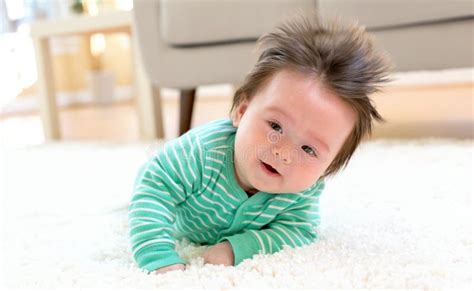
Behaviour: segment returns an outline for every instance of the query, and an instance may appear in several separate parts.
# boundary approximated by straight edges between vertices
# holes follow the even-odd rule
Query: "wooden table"
[[[39,21],[32,25],[31,32],[35,47],[38,73],[38,85],[40,101],[40,114],[46,140],[59,140],[61,136],[54,84],[54,76],[52,60],[50,49],[49,38],[57,36],[84,35],[89,36],[95,33],[108,33],[125,32],[129,34],[132,40],[132,56],[134,72],[135,98],[139,121],[141,139],[152,139],[164,137],[161,108],[161,104],[158,88],[154,88],[149,81],[144,69],[134,30],[132,13],[127,11],[121,11],[93,16],[77,16],[63,19]]]

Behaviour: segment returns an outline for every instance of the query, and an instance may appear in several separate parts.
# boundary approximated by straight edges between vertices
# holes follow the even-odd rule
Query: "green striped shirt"
[[[321,179],[304,191],[296,193],[273,194],[264,192],[257,192],[250,197],[239,185],[235,177],[233,161],[233,153],[236,129],[230,119],[221,119],[193,129],[180,137],[168,142],[148,160],[142,168],[136,180],[128,215],[130,242],[133,256],[140,268],[150,271],[169,265],[186,262],[175,252],[175,241],[185,237],[198,244],[214,244],[227,240],[231,243],[234,254],[234,266],[260,252],[265,254],[280,251],[285,244],[291,247],[300,246],[311,243],[317,236],[315,228],[319,223],[319,197],[325,182]]]

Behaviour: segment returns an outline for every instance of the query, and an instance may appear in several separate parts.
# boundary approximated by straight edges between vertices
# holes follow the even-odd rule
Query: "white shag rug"
[[[158,144],[56,143],[21,149],[3,149],[0,158],[0,187],[2,202],[2,231],[1,284],[9,289],[20,288],[72,289],[79,288],[110,289],[130,289],[185,288],[189,289],[272,288],[276,287],[321,289],[346,288],[472,289],[472,249],[473,140],[460,141],[448,139],[425,139],[421,140],[381,140],[364,143],[345,170],[327,183],[327,188],[321,198],[322,223],[319,229],[320,239],[311,245],[296,249],[287,248],[273,255],[258,255],[236,267],[204,265],[201,256],[206,248],[186,241],[178,242],[178,252],[191,262],[186,271],[176,271],[161,275],[148,275],[140,271],[134,264],[127,249],[126,209],[135,176],[140,165],[157,148]]]

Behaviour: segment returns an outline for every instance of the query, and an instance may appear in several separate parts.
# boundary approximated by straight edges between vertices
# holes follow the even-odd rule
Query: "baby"
[[[217,120],[191,130],[180,137],[165,144],[142,168],[137,178],[129,211],[130,240],[134,259],[140,268],[156,273],[185,268],[186,263],[175,250],[175,241],[185,237],[196,243],[213,245],[204,254],[204,263],[234,266],[258,253],[269,254],[279,251],[285,245],[296,247],[309,244],[317,238],[316,226],[320,224],[319,199],[324,187],[324,178],[335,173],[346,165],[363,137],[371,133],[373,120],[383,121],[369,98],[388,78],[391,65],[383,52],[376,50],[371,36],[361,27],[336,21],[325,21],[316,16],[297,18],[282,25],[273,32],[261,37],[258,42],[262,50],[260,57],[240,88],[235,93],[230,118]]]

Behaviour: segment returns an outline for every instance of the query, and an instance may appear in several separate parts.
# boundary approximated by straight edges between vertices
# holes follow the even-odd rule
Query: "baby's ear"
[[[242,118],[248,107],[248,102],[249,101],[245,100],[238,105],[236,109],[233,113],[232,115],[233,125],[234,127],[238,127]]]

